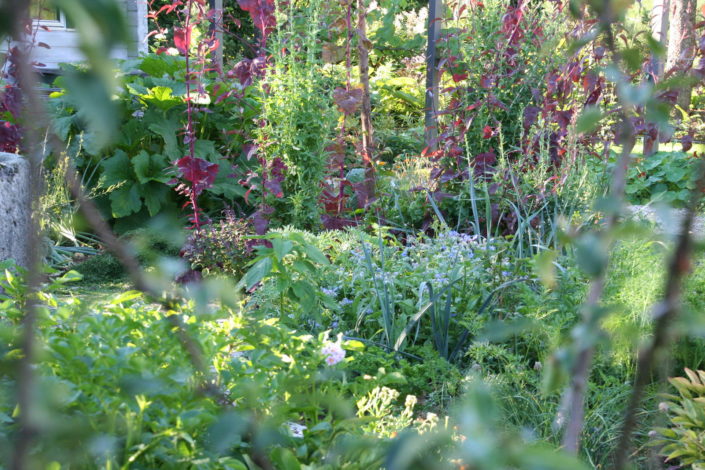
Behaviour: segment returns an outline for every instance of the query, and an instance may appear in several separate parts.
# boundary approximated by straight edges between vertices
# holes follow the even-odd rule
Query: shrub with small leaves
[[[216,223],[202,227],[198,230],[194,230],[181,251],[182,257],[188,261],[193,269],[198,270],[206,274],[224,274],[239,277],[244,273],[244,267],[251,257],[253,240],[246,237],[253,233],[251,227],[246,220],[236,218],[231,212],[227,212],[224,219]]]

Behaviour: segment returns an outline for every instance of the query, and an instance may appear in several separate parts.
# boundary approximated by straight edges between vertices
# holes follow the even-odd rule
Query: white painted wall
[[[58,69],[60,63],[73,63],[80,62],[84,59],[78,47],[78,35],[75,30],[66,28],[62,23],[46,23],[49,32],[42,28],[37,29],[35,44],[44,43],[49,45],[50,49],[34,46],[32,53],[33,60],[41,64],[40,68],[50,70]],[[116,0],[124,5],[130,32],[131,42],[128,47],[122,47],[113,51],[112,58],[121,59],[135,57],[140,53],[148,52],[146,38],[148,30],[147,19],[147,0]],[[6,49],[6,43],[0,46],[0,51]]]

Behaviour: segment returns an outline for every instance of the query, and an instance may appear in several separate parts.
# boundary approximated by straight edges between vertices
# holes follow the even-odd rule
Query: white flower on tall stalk
[[[330,366],[334,365],[342,361],[345,357],[346,353],[342,346],[342,336],[339,334],[337,342],[326,341],[322,347],[321,352],[325,357],[325,362]]]

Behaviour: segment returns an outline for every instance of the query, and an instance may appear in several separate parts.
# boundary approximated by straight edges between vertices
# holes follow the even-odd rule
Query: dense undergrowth
[[[444,9],[437,64],[423,63],[429,9],[415,1],[350,2],[239,0],[220,21],[203,0],[150,1],[151,52],[115,67],[104,63],[113,40],[82,45],[90,63],[66,66],[45,103],[52,124],[41,129],[43,191],[35,206],[45,260],[39,273],[2,262],[0,276],[0,469],[12,459],[27,459],[19,468],[186,469],[550,469],[615,468],[626,410],[637,413],[631,464],[643,469],[705,464],[699,436],[705,429],[703,312],[705,279],[700,233],[696,233],[692,260],[677,243],[673,208],[686,209],[698,195],[700,113],[673,107],[684,77],[705,76],[703,69],[670,71],[676,77],[655,84],[643,78],[663,49],[649,35],[645,6],[594,2],[449,2]],[[19,53],[10,51],[0,109],[2,149],[31,150],[13,71]],[[638,367],[638,354],[658,336],[662,316],[675,317],[652,370]],[[425,119],[425,73],[432,66],[440,76],[431,128]],[[101,23],[102,4],[63,0],[60,7]],[[666,231],[623,210],[625,205],[650,205],[666,222]],[[567,413],[574,383],[585,384],[584,419]],[[226,34],[225,64],[212,63],[220,27]],[[69,190],[72,168],[79,170],[87,201]],[[578,454],[573,457],[563,435],[578,422]],[[652,154],[643,148],[653,138],[682,142]],[[684,276],[682,303],[672,302],[671,279]],[[114,241],[86,207],[93,203],[117,237]],[[645,373],[644,396],[633,404],[636,378]],[[575,372],[582,356],[588,356],[585,372]],[[698,83],[691,104],[700,104]]]
[[[88,451],[46,456],[67,465],[156,467],[241,468],[251,445],[262,445],[277,458],[319,468],[369,468],[380,465],[393,437],[410,426],[426,433],[446,428],[455,403],[482,377],[492,390],[502,417],[501,432],[518,433],[525,442],[541,441],[556,444],[555,419],[560,396],[547,390],[545,369],[551,367],[551,351],[562,344],[577,321],[585,293],[585,281],[568,256],[559,260],[563,269],[550,290],[535,280],[530,262],[501,262],[506,247],[448,231],[400,245],[382,233],[375,236],[360,231],[326,232],[318,236],[286,228],[270,240],[291,244],[291,251],[282,256],[280,269],[292,284],[307,283],[314,299],[298,294],[301,290],[282,291],[282,276],[268,274],[255,295],[238,300],[231,281],[216,278],[186,294],[193,299],[169,314],[183,317],[189,333],[200,342],[213,378],[231,403],[223,404],[195,392],[194,371],[161,311],[135,291],[117,292],[100,300],[80,288],[101,289],[93,278],[76,279],[58,278],[45,291],[39,327],[44,386],[40,399],[48,420],[45,445],[59,449],[76,440]],[[613,254],[605,302],[614,312],[605,319],[605,332],[612,340],[601,346],[590,388],[583,446],[583,457],[598,469],[609,464],[634,368],[632,350],[648,331],[648,307],[659,294],[664,249],[657,238],[649,243],[638,237],[620,243]],[[4,335],[9,338],[18,327],[24,293],[19,279],[7,271],[3,286]],[[675,346],[673,370],[701,365],[696,351],[705,349],[699,339]],[[697,267],[688,290],[687,309],[702,311],[701,287],[705,269]],[[326,365],[325,344],[339,345],[346,355],[340,364]],[[459,285],[434,303],[439,311],[413,318],[446,285]],[[657,416],[644,410],[638,435],[643,446]],[[502,288],[488,308],[479,308],[489,293],[509,280],[525,277],[529,279]],[[203,304],[204,291],[225,293],[221,304]],[[240,435],[249,428],[260,434],[256,443],[243,443]],[[471,333],[456,357],[448,355],[466,330]],[[11,423],[10,396],[3,395],[3,417]],[[646,465],[651,457],[647,447],[641,447],[636,458]],[[294,271],[295,263],[311,263],[313,270]],[[391,331],[384,333],[386,314],[393,316]],[[652,394],[646,409],[654,409],[658,398]],[[443,349],[444,333],[451,349]]]

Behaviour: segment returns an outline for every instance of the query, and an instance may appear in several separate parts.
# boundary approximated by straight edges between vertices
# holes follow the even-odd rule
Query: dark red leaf
[[[363,181],[358,183],[352,183],[353,190],[354,190],[357,197],[358,207],[361,208],[365,208],[371,203],[373,199],[373,195],[371,192],[371,188],[367,181]]]
[[[254,25],[262,34],[263,42],[266,42],[267,37],[274,29],[276,25],[275,9],[274,0],[238,0],[238,4],[242,10],[247,11],[250,15]]]
[[[353,115],[359,108],[362,101],[362,88],[355,88],[348,90],[338,87],[333,91],[333,98],[340,111],[347,115]]]
[[[269,225],[269,221],[268,217],[274,212],[274,208],[267,205],[263,205],[259,210],[252,214],[251,218],[252,218],[256,234],[261,235],[265,234]]]
[[[168,14],[173,12],[177,7],[182,5],[184,3],[180,0],[176,0],[169,4],[163,6],[157,11],[155,16],[157,16],[164,12]]]
[[[193,158],[189,156],[186,156],[177,161],[176,165],[182,177],[192,185],[194,195],[197,196],[204,190],[212,185],[218,173],[219,165],[215,163],[211,163],[203,159],[197,157]]]
[[[562,131],[566,131],[567,128],[571,121],[573,114],[573,109],[561,111],[556,111],[555,116],[556,121]]]
[[[282,159],[277,157],[270,163],[270,172],[273,177],[280,178],[284,178],[284,172],[288,169],[286,165]]]
[[[475,109],[481,105],[482,105],[482,101],[477,101],[467,106],[465,109],[468,111],[474,110]]]
[[[490,93],[487,99],[487,103],[491,106],[497,107],[501,109],[506,111],[508,109],[506,105],[499,100],[493,93]]]
[[[693,135],[689,134],[685,135],[681,138],[681,140],[682,148],[683,152],[687,152],[692,148],[693,144]]]
[[[482,75],[480,79],[480,86],[485,89],[489,89],[493,87],[495,82],[495,77],[490,75]]]
[[[602,87],[603,86],[599,85],[595,87],[595,88],[590,94],[586,100],[585,105],[592,105],[596,104],[599,100],[601,96],[602,92]]]
[[[174,43],[177,50],[184,55],[188,54],[189,48],[190,50],[192,31],[192,25],[187,27],[174,27]]]
[[[243,144],[242,152],[246,159],[249,160],[255,155],[256,155],[258,147],[254,144],[245,144],[244,146]]]
[[[281,185],[279,181],[275,179],[269,179],[264,183],[264,187],[272,194],[277,198],[283,197],[283,193]]]
[[[202,275],[200,271],[192,270],[194,269],[190,269],[176,278],[176,282],[183,285],[188,284],[193,284],[202,281]]]
[[[491,171],[493,165],[497,163],[496,155],[493,151],[477,154],[474,158],[474,170],[476,175],[482,175],[487,173]]]
[[[524,111],[524,116],[523,125],[525,130],[528,130],[535,122],[537,118],[540,111],[540,108],[536,106],[527,106]]]
[[[325,214],[321,216],[321,220],[324,227],[328,230],[339,230],[347,227],[351,227],[357,225],[356,221],[353,219]]]

